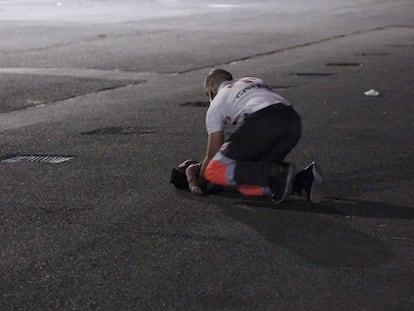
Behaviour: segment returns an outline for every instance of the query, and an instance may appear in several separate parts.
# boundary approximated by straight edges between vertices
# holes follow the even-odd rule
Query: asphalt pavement
[[[414,178],[414,109],[412,104],[414,61],[414,6],[411,1],[312,1],[268,1],[211,3],[203,1],[103,1],[15,1],[0,1],[0,217],[0,310],[412,310],[414,306]],[[204,123],[207,101],[202,88],[204,77],[214,65],[226,68],[237,77],[251,75],[263,78],[269,85],[292,103],[303,118],[304,136],[288,159],[301,168],[315,159],[322,166],[325,178],[325,199],[320,205],[310,205],[302,197],[293,197],[281,204],[229,194],[196,197],[187,192],[177,191],[168,181],[171,168],[187,158],[201,159],[205,150],[206,136]],[[379,96],[366,96],[368,90],[377,90]]]

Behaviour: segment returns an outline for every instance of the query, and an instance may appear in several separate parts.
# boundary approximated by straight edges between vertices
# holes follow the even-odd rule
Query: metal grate
[[[71,156],[67,156],[47,155],[12,155],[14,156],[9,156],[5,158],[0,161],[2,163],[23,163],[27,162],[32,163],[44,163],[59,164],[70,161],[75,157]]]
[[[208,102],[200,101],[197,101],[193,102],[186,102],[181,104],[181,106],[185,106],[200,107],[208,107],[210,103]]]
[[[388,56],[392,54],[388,52],[360,52],[362,53],[358,53],[354,54],[357,56],[370,57],[379,57]]]
[[[292,73],[292,75],[294,75],[302,77],[324,77],[333,75],[333,73],[325,72],[299,72],[297,73]]]
[[[388,44],[384,45],[387,47],[400,48],[414,48],[414,44],[410,44],[409,43],[405,44]]]
[[[349,62],[330,62],[325,65],[329,66],[344,67],[355,67],[362,66],[362,64],[361,63]]]
[[[134,134],[143,136],[148,135],[154,134],[157,132],[155,128],[151,128],[133,127],[125,126],[123,127],[111,127],[103,128],[87,132],[81,133],[84,135],[129,135]]]
[[[276,90],[282,90],[291,88],[294,86],[288,85],[272,85],[270,86],[269,87]]]

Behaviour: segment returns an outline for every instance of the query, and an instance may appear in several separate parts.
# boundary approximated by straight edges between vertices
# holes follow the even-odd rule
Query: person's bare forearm
[[[185,171],[188,183],[189,189],[192,193],[198,195],[202,195],[203,193],[202,188],[199,182],[199,173],[201,165],[201,163],[196,163],[198,164],[193,164],[188,167]]]
[[[209,157],[205,157],[203,161],[202,162],[199,175],[199,180],[200,184],[204,184],[208,182],[207,181],[204,174],[207,166],[211,159]]]
[[[224,140],[224,136],[223,131],[219,131],[208,135],[208,140],[206,154],[203,161],[200,169],[199,180],[201,185],[205,185],[208,182],[205,177],[205,171],[210,161],[216,154],[219,150],[222,145]]]

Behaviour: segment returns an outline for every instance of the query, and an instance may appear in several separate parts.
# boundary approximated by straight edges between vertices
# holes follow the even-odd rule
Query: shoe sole
[[[322,172],[319,166],[315,163],[314,164],[312,170],[313,177],[313,181],[312,181],[310,193],[308,195],[308,200],[310,203],[317,204],[321,202],[323,198],[323,190],[322,185],[323,181]]]
[[[282,197],[278,200],[273,200],[273,203],[278,204],[284,201],[289,195],[292,191],[293,178],[294,178],[295,173],[295,169],[293,165],[291,163],[289,166],[287,177],[286,185],[284,193]]]

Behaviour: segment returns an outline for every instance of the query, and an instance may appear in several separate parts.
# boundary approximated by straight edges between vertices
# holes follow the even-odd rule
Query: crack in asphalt
[[[159,30],[161,31],[144,32],[125,34],[107,35],[103,33],[94,35],[95,36],[83,39],[84,40],[77,40],[59,43],[54,44],[40,47],[23,49],[9,51],[1,50],[0,48],[0,53],[4,55],[16,54],[20,54],[30,52],[36,52],[43,51],[51,49],[70,46],[72,45],[88,43],[110,39],[124,38],[133,37],[137,37],[145,35],[151,35],[168,32],[167,30]]]
[[[260,57],[273,55],[275,54],[293,50],[332,41],[339,39],[353,36],[366,33],[380,31],[387,29],[396,28],[414,28],[414,25],[389,25],[368,29],[359,30],[349,33],[336,35],[331,37],[320,39],[299,44],[269,51],[261,52],[229,61],[219,65],[228,65],[249,60]],[[175,73],[177,75],[188,73],[217,66],[218,64],[208,64],[210,65],[205,65],[188,69]]]
[[[118,69],[112,70],[91,69],[85,68],[52,67],[44,67],[46,68],[38,67],[11,67],[9,68],[0,68],[0,74],[9,74],[32,75],[52,76],[71,77],[92,79],[109,80],[115,81],[132,80],[147,80],[151,79],[160,74],[151,72],[139,72],[119,70]]]
[[[119,85],[106,87],[98,89],[92,92],[78,95],[65,97],[50,101],[44,101],[23,107],[22,108],[12,109],[6,111],[0,112],[0,115],[15,112],[28,110],[33,109],[37,107],[43,107],[59,102],[67,101],[85,97],[100,93],[105,91],[109,91],[136,85],[144,83],[149,81],[136,81],[123,85]]]
[[[108,70],[90,69],[81,69],[65,68],[73,73],[68,76],[74,76],[78,77],[89,70],[89,77],[95,75],[99,75],[101,79],[104,79],[102,73],[111,73],[113,77],[119,75],[117,79],[126,80],[126,79],[119,76],[126,75],[139,76],[146,75],[148,76],[145,80],[141,80],[125,85],[119,85],[111,87],[107,87],[88,93],[56,100],[14,110],[12,111],[26,110],[38,106],[42,106],[68,100],[85,97],[105,91],[118,89],[151,81],[153,78],[164,75],[165,76],[176,76],[207,69],[220,65],[229,65],[235,63],[247,61],[256,58],[262,57],[315,45],[361,34],[380,31],[393,28],[414,28],[414,25],[388,25],[369,29],[358,30],[350,33],[336,35],[330,37],[307,42],[274,50],[257,53],[229,61],[222,64],[212,64],[204,65],[187,69],[177,72],[170,73],[166,72],[144,72]],[[27,74],[28,72],[37,74],[68,75],[61,72],[62,68],[0,68],[0,73],[14,73]],[[99,37],[92,40],[102,40],[107,38],[101,38]],[[45,47],[38,49],[47,49]],[[158,31],[162,33],[166,31]]]

